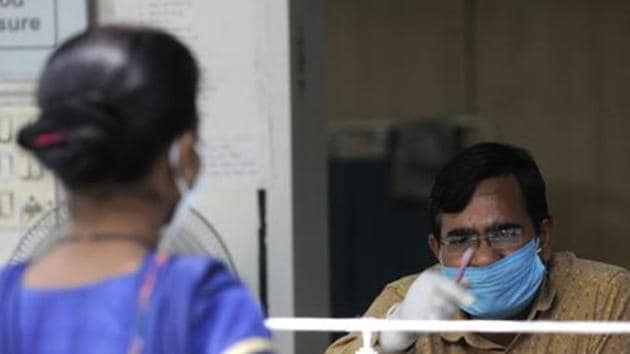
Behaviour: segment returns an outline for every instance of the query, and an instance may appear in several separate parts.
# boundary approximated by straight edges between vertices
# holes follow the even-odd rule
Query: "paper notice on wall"
[[[246,184],[261,187],[268,183],[271,174],[270,161],[270,112],[269,108],[270,58],[267,47],[267,27],[264,0],[116,0],[108,10],[109,14],[102,20],[130,22],[163,28],[175,34],[192,49],[199,63],[202,74],[198,104],[201,118],[201,136],[207,148],[204,155],[205,168],[203,182],[214,184]]]

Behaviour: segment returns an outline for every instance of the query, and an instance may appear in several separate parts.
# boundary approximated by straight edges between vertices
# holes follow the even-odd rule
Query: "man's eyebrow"
[[[456,228],[448,231],[446,235],[444,236],[469,236],[476,235],[479,233],[473,228],[461,227],[463,228]]]
[[[485,230],[486,232],[497,231],[508,229],[513,229],[517,228],[520,229],[524,229],[524,226],[520,224],[513,222],[498,222],[500,223],[495,223],[491,225]]]

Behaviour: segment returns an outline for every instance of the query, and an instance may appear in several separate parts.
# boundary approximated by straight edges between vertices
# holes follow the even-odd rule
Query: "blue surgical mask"
[[[476,301],[470,305],[461,308],[475,318],[494,318],[499,319],[508,318],[517,314],[529,306],[535,297],[543,280],[545,272],[545,267],[537,253],[537,239],[532,239],[518,250],[501,259],[486,266],[466,268],[464,277],[468,283],[469,291],[475,296]],[[459,268],[443,266],[442,273],[449,278],[454,279]]]

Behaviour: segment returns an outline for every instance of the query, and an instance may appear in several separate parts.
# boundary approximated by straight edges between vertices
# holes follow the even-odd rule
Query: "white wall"
[[[291,97],[290,78],[289,15],[288,0],[268,2],[269,32],[272,36],[270,40],[270,53],[274,58],[273,77],[271,90],[273,93],[272,114],[273,120],[271,133],[273,177],[268,190],[268,268],[269,282],[268,295],[270,316],[295,316],[295,305],[293,251],[294,245],[293,236],[294,222],[292,176]],[[293,333],[274,333],[279,353],[295,353],[295,338]]]

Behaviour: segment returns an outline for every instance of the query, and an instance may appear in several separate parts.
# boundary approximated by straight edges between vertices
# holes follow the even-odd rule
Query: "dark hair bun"
[[[108,114],[88,105],[79,103],[67,103],[44,109],[37,121],[22,128],[18,136],[18,143],[24,148],[33,152],[42,163],[56,174],[66,183],[70,185],[86,182],[96,181],[104,177],[110,176],[111,163],[117,160],[116,148],[119,144],[115,131],[120,131],[120,127],[116,127],[116,120],[111,118]]]
[[[107,26],[91,29],[72,38],[56,49],[48,60],[40,78],[37,99],[41,112],[37,121],[23,128],[19,134],[18,141],[21,146],[33,152],[36,157],[56,174],[68,188],[97,187],[99,183],[118,184],[134,183],[146,176],[157,159],[180,134],[198,128],[195,103],[198,75],[196,63],[189,50],[171,35],[155,29],[136,27]]]

